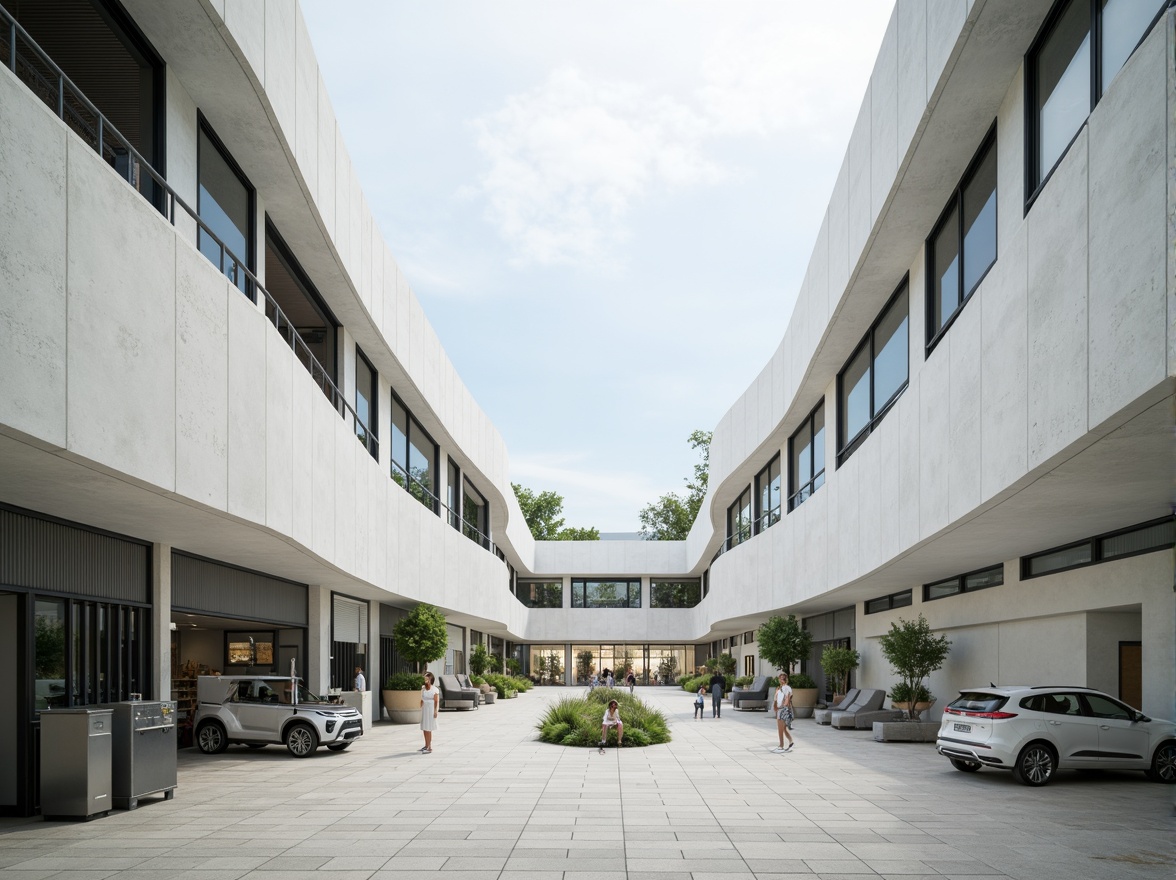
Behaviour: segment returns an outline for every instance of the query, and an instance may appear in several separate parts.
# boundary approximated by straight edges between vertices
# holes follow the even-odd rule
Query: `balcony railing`
[[[0,24],[6,39],[0,40],[0,61],[130,185],[175,225],[177,208],[194,221],[201,233],[214,243],[219,255],[219,269],[255,303],[257,290],[264,298],[266,315],[337,411],[354,428],[361,427],[360,442],[377,443],[376,435],[359,417],[285,315],[277,302],[247,267],[119,131],[105,117],[37,44],[5,8],[0,5]]]

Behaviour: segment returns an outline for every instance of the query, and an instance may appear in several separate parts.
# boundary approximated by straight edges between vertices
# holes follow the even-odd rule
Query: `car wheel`
[[[1049,782],[1056,770],[1057,760],[1052,748],[1044,743],[1031,743],[1020,752],[1013,769],[1014,776],[1023,784],[1031,786],[1042,786]]]
[[[224,729],[219,722],[210,721],[203,724],[196,730],[195,737],[196,744],[200,750],[206,754],[217,754],[225,751],[228,745],[227,737]]]
[[[328,749],[332,751],[340,752],[345,750],[352,744],[349,742],[342,742],[344,743],[339,743],[328,745]]]
[[[1151,767],[1147,772],[1148,779],[1165,784],[1176,784],[1176,742],[1165,742],[1159,746],[1154,754]]]
[[[970,773],[978,771],[981,767],[980,762],[954,758],[950,758],[950,763],[957,770]]]
[[[318,737],[316,732],[310,725],[298,723],[291,726],[288,730],[286,736],[286,746],[292,755],[299,758],[309,757],[318,748]]]

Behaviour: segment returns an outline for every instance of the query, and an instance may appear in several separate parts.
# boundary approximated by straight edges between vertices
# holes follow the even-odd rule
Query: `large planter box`
[[[873,722],[873,737],[876,742],[902,742],[935,743],[940,727],[940,722],[922,721],[918,722],[906,721],[894,721],[890,722]]]
[[[422,710],[420,704],[421,700],[420,691],[396,691],[382,690],[382,697],[383,705],[391,722],[400,724],[420,723]]]

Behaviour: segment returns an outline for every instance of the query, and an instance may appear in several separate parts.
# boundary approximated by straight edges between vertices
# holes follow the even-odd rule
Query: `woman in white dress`
[[[602,743],[607,741],[607,735],[609,727],[615,727],[617,731],[617,746],[621,747],[623,739],[623,723],[620,718],[619,713],[618,700],[611,700],[602,719],[602,732],[601,739]]]
[[[437,722],[439,706],[439,690],[435,685],[435,678],[431,672],[425,672],[425,685],[421,691],[421,727],[424,738],[424,747],[418,750],[422,753],[432,753],[431,743],[432,734],[437,728]]]

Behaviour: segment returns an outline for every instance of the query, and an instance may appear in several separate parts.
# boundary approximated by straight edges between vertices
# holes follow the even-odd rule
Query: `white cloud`
[[[632,206],[655,188],[670,190],[720,181],[725,175],[720,166],[703,155],[702,142],[709,124],[700,114],[670,97],[653,95],[639,86],[591,80],[579,70],[567,68],[553,72],[540,87],[508,98],[503,108],[474,122],[478,146],[490,164],[477,189],[487,199],[487,216],[514,251],[516,264],[576,264],[597,262],[629,234],[624,221]]]

